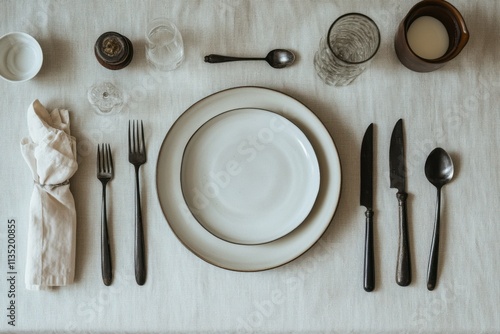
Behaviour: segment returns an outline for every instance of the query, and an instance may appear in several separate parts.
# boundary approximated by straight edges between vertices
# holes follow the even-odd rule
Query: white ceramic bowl
[[[43,55],[42,50],[38,42],[33,37],[28,34],[20,32],[12,32],[0,37],[0,76],[7,81],[16,82],[26,81],[31,79],[40,71],[43,61]]]

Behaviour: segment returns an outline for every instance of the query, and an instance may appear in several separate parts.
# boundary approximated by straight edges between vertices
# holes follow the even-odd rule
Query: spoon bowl
[[[287,67],[293,64],[295,60],[295,56],[294,53],[288,50],[282,49],[276,49],[271,51],[267,54],[267,55],[265,59],[269,64],[271,66],[274,68],[282,68]]]
[[[447,152],[443,149],[438,147],[431,152],[428,157],[425,164],[425,174],[430,183],[436,187],[437,191],[437,197],[436,216],[433,233],[428,266],[427,279],[427,287],[431,292],[435,287],[437,279],[438,255],[439,251],[440,229],[440,217],[441,195],[441,188],[452,180],[454,172],[454,166],[451,158]]]
[[[439,188],[450,182],[453,176],[454,172],[454,167],[453,162],[451,158],[447,152],[443,149],[438,147],[431,152],[428,157],[425,164],[425,174],[430,183]]]
[[[293,52],[289,50],[281,49],[275,49],[270,51],[265,58],[245,57],[239,57],[227,56],[212,54],[205,56],[204,61],[210,63],[217,63],[235,61],[262,60],[264,60],[271,66],[278,69],[287,67],[291,65],[295,62],[295,56]]]

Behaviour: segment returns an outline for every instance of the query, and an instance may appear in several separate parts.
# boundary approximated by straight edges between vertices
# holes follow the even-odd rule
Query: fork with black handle
[[[107,184],[113,177],[113,164],[110,146],[109,144],[99,144],[97,150],[97,178],[102,182],[102,197],[101,220],[101,264],[102,278],[105,285],[108,286],[112,283],[112,268],[110,246],[107,222],[107,211],[106,188]]]
[[[135,191],[135,243],[134,247],[135,267],[135,275],[137,284],[142,285],[146,282],[145,250],[144,235],[142,217],[140,193],[139,172],[139,167],[147,161],[144,136],[143,122],[135,120],[133,121],[129,121],[128,135],[129,153],[129,162],[134,165],[135,169],[136,182]]]

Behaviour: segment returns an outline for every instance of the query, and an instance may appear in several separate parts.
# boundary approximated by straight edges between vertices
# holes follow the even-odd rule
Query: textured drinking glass
[[[87,93],[88,100],[98,114],[103,115],[110,115],[115,114],[120,112],[123,106],[124,102],[123,95],[121,91],[116,86],[109,82],[101,82],[97,83],[90,87]]]
[[[321,39],[319,49],[316,53],[314,59],[314,64],[317,74],[327,85],[344,86],[350,84],[357,76],[361,74],[378,50],[380,43],[380,34],[377,25],[368,17],[362,14],[356,13],[349,13],[338,18],[331,26],[326,36]]]
[[[165,18],[156,18],[148,23],[146,33],[146,58],[149,64],[154,68],[161,71],[168,71],[176,69],[182,62],[184,58],[184,49],[182,36],[175,25]]]

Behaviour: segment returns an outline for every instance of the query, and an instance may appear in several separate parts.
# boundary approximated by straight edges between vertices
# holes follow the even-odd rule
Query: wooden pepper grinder
[[[96,58],[101,65],[111,70],[118,70],[126,67],[131,61],[133,57],[133,47],[131,41],[126,37],[116,32],[106,32],[99,37],[96,42],[94,48]]]

